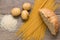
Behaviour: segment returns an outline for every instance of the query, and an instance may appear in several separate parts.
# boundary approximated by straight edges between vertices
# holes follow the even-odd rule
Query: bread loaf
[[[58,19],[56,15],[53,11],[46,8],[43,8],[39,10],[41,16],[44,22],[47,26],[52,35],[56,35],[58,31]]]

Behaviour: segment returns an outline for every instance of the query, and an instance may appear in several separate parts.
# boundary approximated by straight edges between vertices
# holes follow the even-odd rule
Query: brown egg
[[[18,16],[22,13],[21,12],[20,8],[14,8],[11,10],[11,14],[14,16]]]
[[[23,10],[21,14],[21,16],[23,20],[27,20],[29,16],[29,14],[27,10]]]
[[[31,4],[27,2],[28,3],[24,3],[23,5],[23,9],[26,10],[30,10],[31,8]]]

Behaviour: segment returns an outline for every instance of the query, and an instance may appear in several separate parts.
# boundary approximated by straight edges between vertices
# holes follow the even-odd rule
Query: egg
[[[22,13],[21,12],[20,8],[14,8],[11,10],[11,14],[14,16],[18,16]]]
[[[27,10],[23,10],[21,14],[21,18],[24,20],[27,20],[29,18],[29,14]]]
[[[31,4],[27,2],[23,4],[23,9],[26,10],[30,10],[31,8]]]

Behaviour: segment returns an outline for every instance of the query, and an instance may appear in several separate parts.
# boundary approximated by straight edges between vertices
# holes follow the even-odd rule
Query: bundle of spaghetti
[[[29,28],[29,25],[31,27],[31,25],[33,25],[34,24],[34,27],[36,22],[35,19],[38,18],[37,16],[39,15],[36,15],[40,6],[40,4],[42,7],[43,5],[41,5],[43,2],[47,2],[45,0],[35,0],[35,5],[34,8],[33,8],[31,13],[32,15],[30,16],[29,20],[26,23],[22,25],[22,27],[21,28],[19,28],[18,32],[16,33],[18,35],[26,30],[25,29],[28,29]],[[40,22],[40,20],[37,22],[40,25],[42,21]],[[41,18],[39,17],[39,19]],[[32,13],[34,13],[32,14]],[[34,14],[34,15],[33,15]],[[36,16],[35,15],[36,15]],[[32,16],[33,16],[33,17]],[[38,19],[37,20],[38,20]],[[39,23],[40,23],[40,24]],[[37,25],[37,24],[36,25]]]
[[[40,3],[39,1],[37,2],[38,4],[36,4],[37,5],[37,8],[34,8],[34,10],[32,11],[32,13],[31,13],[32,15],[30,16],[32,20],[32,21],[35,21],[30,23],[34,23],[31,25],[28,26],[30,28],[26,29],[26,31],[24,33],[22,37],[24,40],[27,39],[27,38],[31,33],[33,33],[36,29],[40,27],[41,23],[43,23],[40,18],[40,19],[38,11],[41,5],[45,4],[46,1],[48,0],[45,0],[45,1],[39,0],[43,2]],[[32,14],[33,12],[35,15]],[[35,12],[34,10],[36,10]],[[31,16],[33,16],[32,18]],[[34,17],[36,18],[34,19]],[[39,4],[40,3],[40,4]],[[40,5],[40,6],[39,5]],[[38,8],[38,9],[37,9]],[[34,12],[33,11],[34,11]],[[36,16],[35,16],[36,15]],[[36,24],[36,25],[35,25]]]
[[[21,31],[23,34],[22,36],[23,40],[31,40],[33,38],[35,40],[43,39],[46,29],[46,26],[42,20],[40,16],[38,10],[40,9],[38,8],[43,8],[44,7],[48,8],[52,10],[53,8],[53,12],[54,11],[56,7],[52,6],[54,5],[54,0],[49,0],[48,1],[45,5],[45,3],[47,0],[35,0],[35,5],[30,15],[30,17],[28,21],[20,28],[19,29],[17,33],[17,35],[20,35]],[[43,5],[44,5],[44,6],[43,7]]]

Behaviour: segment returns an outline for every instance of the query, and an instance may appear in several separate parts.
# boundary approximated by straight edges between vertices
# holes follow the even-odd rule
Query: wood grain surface
[[[10,14],[10,10],[15,7],[17,7],[21,8],[22,11],[22,4],[25,2],[30,2],[32,5],[33,7],[34,1],[35,0],[0,0],[0,14],[5,15],[6,14]],[[0,28],[0,40],[16,40],[16,37],[14,33],[16,32],[9,32],[5,30]],[[59,32],[57,36],[55,37],[52,36],[48,30],[47,28],[46,34],[44,40],[60,40],[60,29],[59,27]],[[59,20],[59,24],[60,22],[60,7],[58,7],[55,12],[57,15]],[[19,25],[21,26],[22,25],[22,21],[21,18],[18,18],[18,22],[19,20],[18,25],[19,23],[18,27]],[[56,3],[59,4],[60,4],[60,0],[56,0]],[[60,26],[60,24],[58,25]]]

